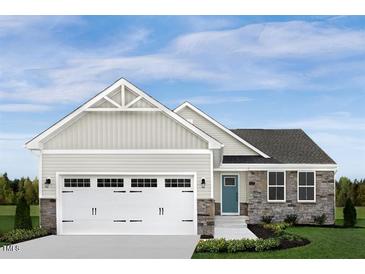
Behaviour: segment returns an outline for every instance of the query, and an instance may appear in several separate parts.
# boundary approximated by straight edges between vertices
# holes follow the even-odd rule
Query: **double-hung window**
[[[285,176],[285,172],[268,172],[268,190],[267,188],[268,194],[268,201],[271,202],[285,202],[286,198]]]
[[[315,173],[313,172],[298,172],[298,202],[315,202],[315,197],[316,193],[315,188]]]

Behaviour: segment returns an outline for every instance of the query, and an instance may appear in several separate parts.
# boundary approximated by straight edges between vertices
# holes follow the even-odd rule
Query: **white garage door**
[[[72,175],[59,177],[61,188],[58,218],[60,229],[58,234],[146,234],[175,235],[196,234],[196,220],[194,186],[194,176],[160,176],[106,175],[90,176]]]

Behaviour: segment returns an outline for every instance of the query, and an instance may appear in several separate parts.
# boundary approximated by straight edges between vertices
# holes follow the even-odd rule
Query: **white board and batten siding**
[[[89,112],[83,114],[76,120],[65,128],[61,128],[54,134],[43,141],[43,149],[208,149],[208,143],[197,135],[161,112]]]
[[[202,130],[220,142],[224,145],[223,152],[224,150],[224,155],[258,155],[256,152],[228,134],[223,130],[218,127],[188,107],[183,107],[185,108],[180,109],[177,113],[185,119],[189,121],[192,121],[194,125]]]
[[[42,154],[42,179],[43,177],[42,194],[43,198],[56,198],[56,173],[96,173],[100,172],[105,173],[131,173],[135,172],[137,174],[142,172],[145,173],[180,173],[191,172],[196,173],[197,185],[197,199],[211,198],[212,177],[211,153],[204,153],[200,154]],[[200,183],[202,178],[205,178],[206,182],[205,188],[202,188]],[[46,186],[44,183],[46,178],[51,179],[51,184]]]

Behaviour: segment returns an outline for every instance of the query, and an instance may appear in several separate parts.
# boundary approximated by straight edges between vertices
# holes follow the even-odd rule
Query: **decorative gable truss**
[[[100,101],[89,107],[84,111],[99,111],[97,112],[104,111],[135,111],[139,112],[146,111],[161,111],[161,110],[149,102],[140,95],[137,94],[131,90],[126,87],[126,85],[122,84],[114,90],[109,93],[104,95],[100,100]]]
[[[172,119],[209,143],[208,144],[209,149],[219,149],[224,146],[218,141],[190,123],[138,88],[123,78],[117,81],[113,84],[105,89],[87,102],[59,121],[26,143],[25,146],[31,150],[37,150],[42,149],[43,146],[42,141],[57,133],[71,123],[85,112],[109,112],[113,111],[124,112],[150,112],[159,111]]]

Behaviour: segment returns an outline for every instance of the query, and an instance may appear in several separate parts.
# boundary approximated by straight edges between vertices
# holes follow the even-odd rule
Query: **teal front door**
[[[222,215],[226,214],[227,215],[231,214],[232,215],[238,214],[239,213],[238,204],[238,184],[239,184],[237,175],[222,175]]]

